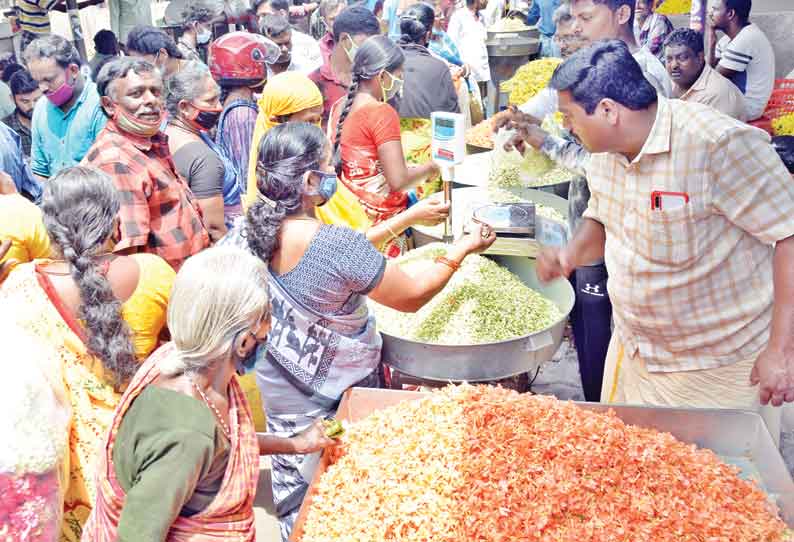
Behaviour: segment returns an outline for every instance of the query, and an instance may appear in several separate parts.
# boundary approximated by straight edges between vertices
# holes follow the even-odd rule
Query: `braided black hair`
[[[274,252],[279,248],[278,235],[282,222],[287,216],[297,214],[302,208],[302,202],[304,175],[309,170],[318,169],[327,149],[327,140],[322,130],[313,124],[302,122],[290,122],[273,127],[259,143],[256,175],[259,198],[250,206],[246,216],[248,231],[247,239],[250,249],[265,262],[269,262]]]
[[[96,258],[111,237],[120,206],[120,197],[110,178],[103,172],[88,167],[76,166],[62,171],[45,183],[42,199],[43,220],[52,241],[68,263],[72,277],[80,293],[81,304],[77,315],[84,323],[88,338],[87,345],[89,352],[100,359],[105,369],[113,375],[117,386],[127,382],[133,375],[138,367],[129,329],[121,314],[121,302],[115,297],[110,283],[97,265]]]
[[[402,66],[404,59],[404,55],[401,49],[390,39],[386,36],[379,35],[368,38],[356,52],[352,68],[352,76],[351,85],[348,89],[345,105],[340,114],[334,141],[334,162],[337,174],[341,175],[342,166],[340,149],[342,128],[345,121],[350,112],[353,102],[362,81],[373,79],[384,70],[392,72]]]
[[[400,18],[400,28],[401,36],[399,41],[400,45],[415,44],[422,45],[426,45],[428,33],[432,30],[435,19],[435,12],[432,6],[424,2],[411,5],[404,11]]]
[[[358,92],[361,79],[360,75],[353,73],[350,87],[348,89],[345,105],[340,114],[334,141],[334,164],[337,175],[341,176],[342,165],[340,148],[342,127],[351,109],[354,99]]]

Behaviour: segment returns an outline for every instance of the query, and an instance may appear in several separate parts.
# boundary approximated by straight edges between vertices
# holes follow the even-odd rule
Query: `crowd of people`
[[[411,226],[444,222],[450,206],[423,188],[440,170],[429,158],[409,161],[405,135],[428,125],[432,111],[467,113],[473,87],[490,79],[485,30],[507,11],[506,2],[467,0],[464,5],[330,0],[293,6],[286,0],[257,0],[251,8],[255,27],[216,35],[218,12],[188,2],[178,38],[148,22],[95,36],[96,56],[87,64],[71,42],[28,17],[21,62],[4,67],[11,104],[0,130],[0,300],[20,341],[39,343],[63,378],[71,411],[61,541],[200,539],[213,533],[252,541],[259,455],[271,455],[273,494],[283,540],[287,539],[312,476],[306,456],[334,444],[322,426],[349,387],[380,385],[381,339],[366,299],[405,312],[417,311],[445,286],[467,255],[487,249],[497,237],[486,224],[472,228],[420,275],[409,275],[391,260],[412,248]],[[541,29],[541,55],[563,58],[549,84],[526,103],[501,114],[497,126],[516,130],[507,147],[537,149],[575,173],[568,196],[571,240],[564,248],[543,250],[537,260],[542,280],[569,277],[577,295],[571,319],[586,400],[674,406],[757,409],[794,401],[794,366],[791,331],[794,321],[794,183],[764,132],[745,123],[762,116],[774,84],[774,54],[769,41],[750,20],[751,0],[711,0],[707,33],[673,26],[648,0],[534,0],[525,20]],[[560,111],[565,136],[545,132],[540,123]],[[780,435],[780,408],[762,410],[771,432]],[[254,402],[235,374],[255,381],[262,403]],[[254,422],[265,412],[266,428]]]

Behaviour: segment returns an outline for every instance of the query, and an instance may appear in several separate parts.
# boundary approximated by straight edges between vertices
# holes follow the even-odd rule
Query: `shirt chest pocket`
[[[668,267],[686,267],[696,260],[702,253],[702,232],[699,226],[701,215],[690,201],[681,207],[670,209],[646,209],[640,212],[642,226],[640,230],[642,234],[637,249],[652,263]]]

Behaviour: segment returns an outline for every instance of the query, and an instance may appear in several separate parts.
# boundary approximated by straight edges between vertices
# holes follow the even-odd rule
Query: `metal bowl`
[[[455,173],[454,182],[461,185],[483,187],[487,187],[489,174],[492,168],[493,150],[486,150],[479,153],[466,156],[462,164],[455,166]],[[567,198],[568,188],[570,184],[570,180],[559,183],[547,184],[537,184],[537,179],[521,171],[520,180],[525,184],[525,188],[541,190],[552,193],[563,198]]]
[[[517,37],[538,39],[540,35],[539,29],[535,26],[529,26],[522,30],[508,31],[510,30],[501,31],[497,31],[490,29],[487,30],[486,42],[493,42],[502,39],[508,39]]]
[[[529,57],[537,53],[540,49],[540,40],[531,38],[522,38],[511,42],[496,41],[491,43],[487,43],[486,47],[490,61],[493,62],[493,59],[506,57],[512,59],[511,62],[517,64],[516,68],[529,60]],[[507,76],[502,79],[509,79]]]
[[[561,343],[566,322],[574,303],[574,291],[567,280],[558,280],[548,284],[541,284],[536,277],[534,260],[512,256],[495,256],[494,260],[506,267],[520,278],[523,283],[552,300],[560,309],[562,316],[551,326],[531,334],[504,341],[473,345],[435,345],[405,339],[381,332],[383,339],[382,360],[388,365],[407,375],[425,380],[446,381],[487,381],[507,378],[523,373],[536,371],[540,364],[551,359]]]

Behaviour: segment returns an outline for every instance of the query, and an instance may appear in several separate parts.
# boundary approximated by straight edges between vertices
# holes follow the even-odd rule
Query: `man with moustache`
[[[741,92],[732,82],[706,63],[704,52],[703,36],[692,29],[678,28],[670,34],[664,44],[665,65],[673,84],[673,97],[686,101],[702,103],[738,120],[745,121],[747,117],[744,97]]]
[[[149,252],[159,255],[177,270],[185,260],[208,246],[209,238],[196,200],[186,183],[177,173],[169,150],[167,136],[159,131],[165,114],[162,78],[158,70],[146,60],[131,58],[120,58],[103,67],[98,77],[97,86],[103,109],[110,119],[81,164],[99,168],[109,175],[122,195],[120,217],[121,240],[113,250],[120,253]]]

